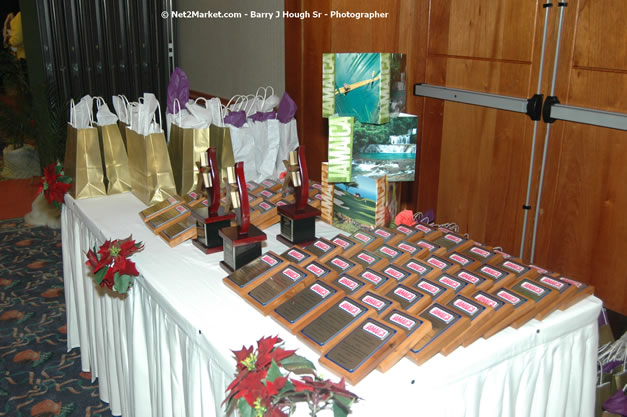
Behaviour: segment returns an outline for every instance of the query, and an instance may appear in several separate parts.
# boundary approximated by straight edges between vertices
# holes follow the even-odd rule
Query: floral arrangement
[[[358,400],[357,396],[347,390],[343,379],[336,383],[320,378],[316,373],[314,365],[307,359],[295,354],[295,350],[283,350],[281,338],[276,337],[265,337],[257,341],[257,349],[243,347],[238,351],[233,352],[237,361],[235,378],[227,388],[227,397],[224,402],[228,416],[237,408],[242,417],[284,417],[292,415],[298,402],[307,402],[311,416],[316,416],[319,411],[332,407],[334,417],[344,417],[349,414],[352,403]],[[294,378],[293,374],[304,375]]]
[[[90,268],[96,283],[102,287],[106,287],[123,294],[127,292],[135,277],[139,275],[134,263],[128,259],[133,254],[143,249],[143,243],[137,243],[129,237],[122,240],[107,240],[96,252],[96,248],[87,252],[87,260],[86,265]]]
[[[49,203],[60,209],[64,201],[64,195],[67,193],[71,186],[72,179],[64,174],[63,167],[60,162],[56,162],[44,167],[44,175],[41,179],[40,186],[44,194],[44,196]]]

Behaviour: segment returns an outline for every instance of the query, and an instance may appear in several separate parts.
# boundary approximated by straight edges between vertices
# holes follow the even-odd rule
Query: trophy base
[[[205,246],[203,243],[196,239],[193,239],[192,242],[195,247],[205,254],[210,254],[217,253],[223,251],[223,246],[221,243],[219,246],[211,247]]]
[[[224,228],[219,231],[219,235],[222,237],[223,243],[224,259],[220,264],[223,269],[230,273],[240,268],[261,256],[261,245],[267,238],[266,234],[253,225],[250,224],[248,234],[241,236],[239,234],[239,226]]]
[[[278,211],[281,217],[280,224],[280,235],[277,235],[277,240],[289,246],[309,243],[316,239],[315,234],[315,218],[320,215],[320,211],[308,205],[301,210],[297,210],[295,205],[289,205],[278,207]]]
[[[218,232],[223,228],[230,227],[230,219],[234,216],[217,216],[200,219],[196,219],[197,238],[193,240],[193,245],[206,254],[210,254],[222,251],[223,249],[223,241]]]

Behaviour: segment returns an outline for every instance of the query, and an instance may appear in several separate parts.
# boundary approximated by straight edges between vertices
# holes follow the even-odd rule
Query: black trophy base
[[[229,274],[242,267],[261,256],[262,250],[261,251],[262,242],[267,239],[266,234],[254,226],[250,224],[248,234],[244,236],[239,236],[239,226],[225,228],[220,230],[218,234],[222,237],[223,243],[224,259],[219,265]]]
[[[311,242],[316,239],[315,232],[315,217],[320,214],[320,211],[308,205],[301,211],[297,211],[289,205],[279,207],[279,212],[281,216],[280,223],[280,235],[277,235],[277,240],[288,246],[299,245]]]
[[[197,238],[192,241],[193,245],[206,254],[210,254],[219,252],[223,250],[223,240],[219,234],[220,229],[230,227],[230,219],[218,221],[208,223],[204,223],[204,221],[197,221]]]

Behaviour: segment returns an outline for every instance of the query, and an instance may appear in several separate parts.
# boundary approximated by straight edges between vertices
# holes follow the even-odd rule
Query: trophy
[[[199,169],[199,186],[205,189],[207,198],[194,208],[191,213],[196,222],[197,232],[197,238],[192,240],[194,245],[206,254],[218,252],[223,250],[223,242],[218,233],[220,229],[230,226],[231,219],[235,218],[235,214],[224,209],[220,204],[220,180],[215,147],[209,147],[207,151],[200,154]]]
[[[289,153],[289,161],[283,161],[287,169],[287,173],[283,189],[286,190],[291,183],[294,190],[295,203],[278,207],[278,211],[281,217],[280,224],[280,233],[276,239],[289,246],[310,242],[315,239],[315,217],[320,215],[320,210],[314,208],[307,204],[309,191],[309,181],[307,167],[305,157],[305,146],[301,145],[296,150]]]
[[[218,230],[223,242],[224,260],[220,262],[221,267],[226,270],[229,274],[261,256],[261,243],[267,239],[266,234],[250,223],[250,213],[247,187],[244,172],[244,162],[237,162],[234,167],[227,167],[227,207],[232,207],[235,213],[237,225]]]

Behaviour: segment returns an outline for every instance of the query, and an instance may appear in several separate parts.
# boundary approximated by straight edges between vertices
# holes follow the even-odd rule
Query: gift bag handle
[[[173,107],[175,112],[174,114],[176,115],[177,119],[176,118],[177,124],[180,128],[181,127],[182,119],[182,110],[180,104],[180,102],[178,98],[174,98],[173,103]],[[178,106],[178,113],[176,110]]]
[[[162,129],[162,121],[160,104],[161,103],[157,102],[157,107],[156,111],[153,115],[152,123],[156,123],[156,119],[158,115],[159,123],[159,127],[161,131]]]
[[[70,103],[70,126],[71,124],[74,128],[76,125],[76,119],[75,102],[73,98],[71,98]]]
[[[207,107],[208,101],[205,97],[198,97],[194,100],[194,104],[197,104],[199,100],[203,100],[204,102],[205,109]]]
[[[120,95],[122,94],[118,95],[118,96],[122,102],[122,106],[124,109],[124,116],[125,120],[129,121],[129,108],[130,104],[128,100],[125,95]]]
[[[129,114],[131,108],[138,108],[138,116],[137,120],[139,120],[139,114],[141,111],[140,107],[139,109],[138,106],[139,105],[137,102],[133,102],[128,104],[129,110]],[[132,131],[133,125],[132,121],[134,119],[131,117],[129,117],[129,127]]]

